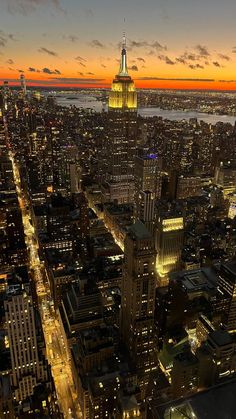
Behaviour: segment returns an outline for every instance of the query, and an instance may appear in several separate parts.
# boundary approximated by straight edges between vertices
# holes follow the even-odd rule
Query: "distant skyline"
[[[110,87],[111,82],[119,67],[120,50],[123,30],[126,30],[129,72],[138,88],[236,90],[236,51],[235,28],[236,4],[235,0],[187,0],[90,0],[86,1],[76,0],[0,0],[1,13],[0,18],[0,86],[4,79],[15,85],[21,74],[25,74],[28,85],[74,87]]]

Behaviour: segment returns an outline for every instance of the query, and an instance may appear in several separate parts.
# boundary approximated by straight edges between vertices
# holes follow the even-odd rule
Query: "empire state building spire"
[[[127,59],[126,44],[126,36],[124,32],[123,39],[122,50],[121,57],[121,61],[120,65],[119,76],[122,76],[127,77],[128,75]]]
[[[128,73],[127,57],[126,48],[126,37],[124,33],[123,39],[121,57],[120,67],[119,72],[115,77],[112,84],[112,89],[109,96],[109,109],[121,109],[126,110],[128,109],[136,111],[137,109],[137,94],[134,83],[131,77]]]

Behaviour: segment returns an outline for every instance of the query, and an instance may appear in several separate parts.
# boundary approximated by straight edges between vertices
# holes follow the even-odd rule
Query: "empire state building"
[[[136,152],[137,132],[137,94],[134,83],[128,72],[126,45],[125,37],[124,36],[119,73],[115,77],[112,84],[112,88],[109,97],[108,120],[108,126],[106,144],[106,153],[105,182],[103,186],[103,201],[116,201],[120,203],[134,202],[134,161]]]

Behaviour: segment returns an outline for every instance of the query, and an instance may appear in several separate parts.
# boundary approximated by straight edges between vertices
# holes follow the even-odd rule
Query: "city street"
[[[46,346],[47,359],[51,367],[56,389],[59,405],[65,419],[74,419],[81,418],[82,416],[74,388],[70,363],[67,357],[66,349],[65,345],[58,321],[57,321],[52,299],[50,293],[50,288],[46,278],[44,265],[40,260],[38,250],[38,243],[35,231],[31,223],[31,216],[28,202],[21,185],[19,170],[15,161],[13,153],[9,150],[9,156],[12,162],[16,189],[18,195],[19,203],[21,209],[25,235],[25,239],[28,251],[29,265],[35,281],[39,304],[39,308],[41,317]],[[8,142],[8,137],[7,123],[5,119],[5,131],[7,144]]]

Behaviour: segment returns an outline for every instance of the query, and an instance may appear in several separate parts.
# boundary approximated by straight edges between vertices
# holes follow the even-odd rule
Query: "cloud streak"
[[[44,47],[40,47],[38,50],[38,52],[47,54],[51,56],[57,57],[59,55],[54,51],[47,49],[49,48]]]
[[[157,41],[149,42],[145,40],[138,41],[134,40],[129,40],[128,43],[129,50],[130,49],[147,48],[152,49],[156,51],[165,51],[168,49],[166,48],[168,47],[164,46]],[[120,43],[119,46],[120,48]]]
[[[50,70],[50,69],[46,67],[42,69],[42,71],[43,73],[53,75],[51,74],[56,74],[60,75],[61,73],[60,71],[56,69],[54,70]]]
[[[139,71],[137,65],[133,65],[129,67],[128,66],[128,70],[138,72]]]
[[[29,67],[28,70],[30,72],[35,72],[40,73],[40,70],[37,69],[33,67]]]
[[[215,67],[220,68],[222,67],[220,63],[217,61],[213,61],[212,63]]]
[[[51,77],[50,80],[46,79],[47,80],[37,79],[26,79],[27,82],[34,85],[48,86],[55,85],[60,85],[62,84],[70,86],[71,85],[93,85],[95,86],[106,85],[104,82],[107,80],[100,78],[69,78]],[[17,78],[10,78],[8,79],[9,83],[19,83],[19,79]],[[2,82],[6,80],[0,77],[0,82]]]
[[[77,42],[79,40],[78,36],[74,35],[63,35],[63,39],[68,40],[73,43]]]
[[[157,77],[153,76],[155,77],[143,77],[137,78],[137,80],[148,81],[175,81],[192,82],[214,82],[215,80],[216,79],[206,78],[170,78]]]
[[[78,56],[74,59],[78,62],[76,63],[85,68],[86,68],[85,61],[86,63],[86,59],[82,58],[84,57]]]
[[[175,65],[175,62],[172,60],[167,56],[163,55],[159,55],[158,58],[159,60],[163,61],[168,65]]]
[[[105,45],[101,42],[99,40],[95,39],[96,40],[92,40],[90,43],[90,46],[94,48],[105,48]]]
[[[40,6],[47,7],[45,6],[50,6],[54,9],[61,12],[66,13],[65,9],[63,9],[61,5],[60,0],[3,0],[3,6],[11,15],[20,14],[26,16],[32,13],[37,10]]]
[[[204,66],[198,63],[196,64],[191,64],[190,63],[189,68],[193,70],[200,69],[204,69]]]
[[[210,57],[210,54],[206,46],[198,44],[195,48],[200,56],[205,58]]]
[[[226,61],[230,61],[231,59],[229,56],[225,54],[219,53],[218,56],[219,58]]]
[[[52,80],[50,81],[55,82],[59,84],[66,84],[71,85],[76,84],[80,84],[84,85],[89,84],[94,85],[98,84],[99,85],[106,80],[103,78],[78,78],[54,77],[50,79]]]
[[[16,41],[15,35],[10,33],[10,34],[5,33],[3,30],[0,30],[0,47],[4,47],[3,48],[7,45],[9,39],[11,41]]]
[[[137,57],[137,60],[144,63],[146,62],[144,58],[142,57]]]

